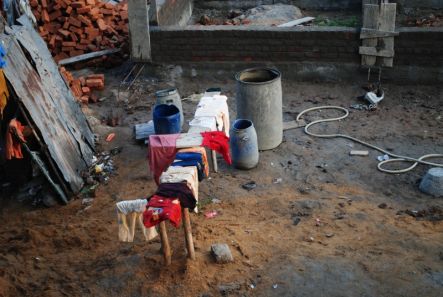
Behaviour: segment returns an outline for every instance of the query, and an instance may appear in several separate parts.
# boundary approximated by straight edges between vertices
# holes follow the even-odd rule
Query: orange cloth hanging
[[[3,119],[3,112],[7,104],[8,99],[9,97],[9,93],[4,75],[3,70],[0,69],[0,119]]]
[[[23,157],[21,146],[21,142],[26,142],[26,141],[23,135],[23,131],[25,127],[16,119],[12,119],[9,124],[7,132],[5,138],[6,139],[5,148],[6,160],[10,160],[13,158],[22,159]],[[19,141],[15,135],[19,137],[21,141]]]

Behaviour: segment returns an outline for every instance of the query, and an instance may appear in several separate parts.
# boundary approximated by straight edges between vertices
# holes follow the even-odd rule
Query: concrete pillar
[[[146,0],[129,0],[128,3],[129,31],[130,43],[131,59],[135,62],[150,62],[151,60],[150,36],[149,31],[149,9]]]

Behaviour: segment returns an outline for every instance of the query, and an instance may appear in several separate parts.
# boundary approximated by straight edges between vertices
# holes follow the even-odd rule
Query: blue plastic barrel
[[[156,106],[155,107],[153,113],[154,128],[156,134],[175,134],[180,133],[181,128],[180,127],[180,110],[174,105],[161,104]]]
[[[232,153],[232,158],[234,167],[240,169],[251,169],[257,166],[259,161],[259,156],[257,136],[253,123],[249,120],[243,119],[237,119],[234,123],[232,128],[230,132],[230,145]]]

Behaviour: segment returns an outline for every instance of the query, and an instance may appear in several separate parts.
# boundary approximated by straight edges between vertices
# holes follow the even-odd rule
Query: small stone
[[[255,189],[257,186],[257,184],[253,181],[251,181],[242,185],[242,188],[248,191]]]
[[[293,225],[295,225],[295,226],[299,224],[301,222],[301,218],[297,216],[298,217],[294,217],[293,220]]]
[[[328,238],[330,238],[334,236],[336,235],[333,233],[327,233],[324,235]]]
[[[387,208],[387,204],[386,203],[382,203],[377,206],[381,209],[386,209]]]
[[[241,287],[240,283],[229,283],[227,284],[219,285],[218,288],[221,294],[224,296],[228,295],[232,293],[241,289]]]
[[[215,244],[211,245],[211,251],[217,263],[222,264],[229,263],[234,261],[233,257],[228,245],[226,244]]]

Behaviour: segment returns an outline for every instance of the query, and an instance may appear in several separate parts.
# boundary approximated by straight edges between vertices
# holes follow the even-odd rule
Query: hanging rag
[[[155,194],[156,195],[164,197],[177,197],[180,201],[181,206],[184,208],[195,209],[197,201],[190,187],[184,182],[181,183],[166,183],[160,184]]]
[[[227,163],[231,166],[232,162],[229,149],[229,137],[228,137],[222,132],[216,131],[212,131],[214,132],[202,132],[201,134],[203,138],[202,145],[203,146],[215,151],[221,154]]]
[[[6,134],[5,139],[5,156],[7,160],[11,160],[13,158],[22,159],[23,157],[21,146],[21,142],[27,143],[23,135],[24,126],[16,119],[12,119],[9,124]]]
[[[180,201],[175,198],[171,198],[155,195],[150,198],[146,211],[143,214],[143,222],[146,228],[153,227],[161,222],[165,220],[169,220],[174,227],[179,227],[181,220],[181,210]]]
[[[191,148],[187,148],[178,150],[178,153],[193,152],[200,153],[202,157],[205,175],[207,178],[209,175],[209,165],[206,150],[204,147],[193,147]]]
[[[120,241],[127,242],[133,242],[134,237],[135,233],[135,229],[136,221],[142,230],[145,240],[148,241],[158,236],[158,234],[155,228],[156,227],[146,228],[143,223],[143,213],[146,209],[147,203],[148,203],[147,199],[139,199],[135,200],[120,201],[116,203],[116,207],[118,219],[118,236]],[[129,220],[129,227],[128,224],[128,218]]]
[[[229,137],[230,122],[229,117],[229,111],[227,103],[227,97],[220,95],[215,95],[211,97],[203,97],[200,101],[197,107],[194,117],[196,121],[191,121],[190,125],[206,127],[211,129],[211,131],[224,131],[227,137]],[[209,117],[214,117],[216,121],[216,129],[213,129],[213,123],[206,118]],[[204,118],[199,120],[200,116]]]
[[[7,86],[5,77],[2,69],[0,69],[0,120],[3,119],[3,112],[6,106],[8,101],[9,95],[8,87]]]
[[[177,150],[176,145],[176,141],[180,134],[168,134],[166,135],[151,135],[149,138],[149,147],[148,156],[150,169],[153,174],[154,179],[158,186],[160,176],[170,164],[174,161]]]

